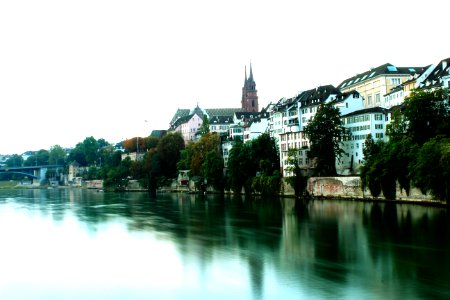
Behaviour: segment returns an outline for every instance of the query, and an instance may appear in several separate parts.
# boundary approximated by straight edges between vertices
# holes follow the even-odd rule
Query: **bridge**
[[[46,177],[46,174],[49,169],[61,169],[65,167],[62,165],[36,165],[38,166],[34,166],[12,167],[0,167],[0,174],[4,173],[4,174],[8,173],[9,174],[18,174],[26,176],[33,179],[38,179],[42,182]]]

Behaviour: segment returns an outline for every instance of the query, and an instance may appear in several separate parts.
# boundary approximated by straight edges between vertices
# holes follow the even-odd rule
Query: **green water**
[[[450,217],[445,209],[406,205],[392,205],[331,201],[314,201],[296,206],[293,199],[238,199],[209,197],[205,198],[182,194],[159,195],[157,199],[150,199],[146,193],[106,193],[73,189],[55,189],[51,190],[0,190],[0,299],[402,299],[450,299]]]

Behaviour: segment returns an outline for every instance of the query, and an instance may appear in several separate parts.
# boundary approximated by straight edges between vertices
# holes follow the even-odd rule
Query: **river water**
[[[185,194],[166,194],[151,200],[146,193],[106,193],[74,189],[54,189],[50,190],[0,190],[0,299],[249,299],[450,299],[450,215],[445,209],[406,205],[388,205],[356,202],[316,201],[295,205],[294,199],[240,199],[209,197],[203,198]]]

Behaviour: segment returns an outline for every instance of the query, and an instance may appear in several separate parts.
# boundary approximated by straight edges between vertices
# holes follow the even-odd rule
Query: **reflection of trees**
[[[370,232],[368,236],[371,247],[369,248],[373,263],[379,270],[381,266],[385,278],[390,278],[388,284],[392,289],[394,284],[397,290],[416,288],[418,292],[426,299],[450,298],[450,259],[449,255],[450,243],[449,230],[450,226],[448,212],[443,210],[437,213],[436,209],[428,209],[420,207],[391,204],[374,204],[369,212],[363,214],[365,228]]]
[[[121,222],[132,232],[150,232],[159,238],[170,240],[177,247],[182,259],[187,263],[194,262],[207,277],[214,263],[226,256],[238,259],[247,270],[249,282],[255,299],[263,298],[267,269],[274,268],[278,281],[288,280],[321,297],[345,297],[341,292],[347,287],[362,289],[369,294],[392,298],[396,298],[406,291],[424,298],[450,298],[450,264],[450,219],[447,211],[414,206],[323,201],[297,202],[293,199],[283,199],[282,203],[277,199],[217,198],[209,195],[205,197],[185,194],[163,194],[152,200],[146,193],[101,193],[77,189],[55,189],[51,190],[26,190],[10,191],[11,195],[44,216],[51,216],[56,223],[73,214],[93,232],[104,222]]]

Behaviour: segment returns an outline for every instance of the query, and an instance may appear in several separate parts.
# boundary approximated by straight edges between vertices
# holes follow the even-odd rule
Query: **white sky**
[[[449,15],[450,1],[389,0],[369,1],[356,0],[272,1],[218,1],[180,0],[148,1],[84,0],[70,1],[0,0],[0,154],[22,153],[27,150],[47,149],[56,144],[71,148],[89,136],[115,142],[136,136],[146,136],[154,129],[166,129],[177,108],[193,108],[198,101],[201,108],[239,107],[244,76],[244,68],[251,59],[261,107],[284,97],[291,97],[300,91],[327,84],[337,85],[346,78],[388,62],[398,66],[422,66],[436,63],[450,56]]]

